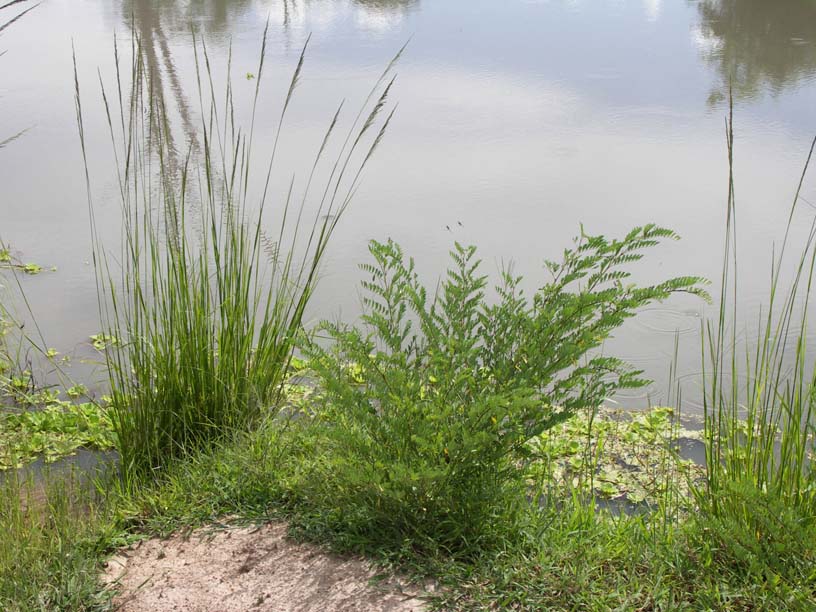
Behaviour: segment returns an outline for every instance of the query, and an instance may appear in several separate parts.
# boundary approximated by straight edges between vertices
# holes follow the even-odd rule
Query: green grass
[[[705,329],[704,366],[706,440],[708,444],[707,469],[707,486],[701,498],[714,514],[728,513],[728,487],[733,484],[748,485],[786,504],[805,509],[816,518],[816,470],[812,461],[816,446],[816,370],[808,359],[808,326],[816,259],[816,220],[812,221],[804,243],[795,250],[791,262],[785,258],[791,248],[789,238],[803,183],[807,174],[816,139],[808,155],[789,215],[785,236],[772,261],[769,294],[764,316],[757,322],[757,341],[740,357],[735,322],[738,318],[738,262],[733,167],[730,163],[726,236],[719,318]],[[733,158],[733,121],[732,117],[728,125],[728,160]],[[786,290],[780,285],[787,272],[792,279]]]
[[[797,247],[790,244],[792,225],[813,152],[812,144],[790,211],[785,236],[772,261],[768,303],[757,325],[757,341],[740,357],[735,322],[738,318],[738,261],[733,167],[731,163],[725,249],[719,319],[705,329],[706,344],[704,353],[706,470],[707,478],[697,490],[699,538],[710,552],[703,559],[736,576],[751,576],[759,589],[788,594],[793,606],[803,605],[799,598],[802,592],[813,594],[816,577],[816,537],[816,435],[816,370],[808,357],[808,321],[813,279],[816,268],[816,221],[812,221],[803,244]],[[729,162],[733,157],[733,117],[728,122]],[[785,289],[782,278],[792,279]]]
[[[315,541],[333,550],[362,552],[386,568],[397,566],[415,577],[432,576],[444,587],[434,605],[443,610],[519,609],[590,610],[808,610],[816,594],[813,572],[816,531],[792,512],[769,506],[764,518],[782,525],[788,534],[781,555],[760,557],[748,564],[739,539],[747,537],[744,523],[717,525],[706,515],[675,523],[670,513],[618,517],[587,504],[581,490],[564,490],[557,500],[538,509],[530,506],[511,508],[496,520],[493,545],[463,562],[445,554],[398,547],[385,534],[353,531],[332,512],[332,500],[305,496],[298,473],[318,449],[306,443],[301,428],[309,425],[267,418],[254,432],[238,434],[205,451],[168,463],[158,480],[125,489],[115,485],[107,488],[104,503],[78,520],[71,512],[71,500],[64,488],[62,497],[33,517],[6,501],[0,527],[15,537],[0,542],[0,557],[32,564],[38,569],[24,585],[16,566],[8,560],[3,584],[8,601],[16,601],[20,609],[37,609],[36,595],[47,591],[56,603],[48,609],[94,609],[106,600],[94,580],[107,548],[133,539],[216,522],[290,521],[292,536]],[[743,496],[743,503],[753,508],[758,500]]]
[[[450,589],[439,604],[441,609],[456,610],[512,609],[519,610],[810,610],[816,594],[812,583],[769,585],[757,580],[757,574],[739,571],[723,558],[706,564],[710,544],[702,540],[705,536],[700,524],[692,521],[679,526],[652,525],[646,517],[611,516],[568,500],[558,508],[548,508],[522,527],[526,540],[492,552],[468,566],[440,566],[443,581]]]
[[[387,534],[353,531],[333,514],[330,499],[316,499],[303,495],[298,472],[317,449],[305,444],[298,425],[268,419],[255,433],[243,434],[208,451],[171,463],[158,482],[110,496],[109,502],[115,506],[119,541],[128,536],[165,535],[177,529],[227,520],[234,523],[288,519],[293,537],[311,540],[340,552],[362,552],[385,567],[397,567],[417,577],[433,576],[443,588],[433,605],[444,610],[514,609],[595,610],[622,609],[699,610],[808,610],[816,592],[813,574],[814,526],[801,524],[796,514],[769,506],[766,518],[780,523],[788,534],[782,556],[759,558],[760,563],[746,564],[739,538],[746,538],[745,526],[737,523],[726,541],[727,525],[720,528],[707,516],[691,517],[676,523],[668,512],[635,516],[615,515],[593,508],[577,490],[565,490],[557,502],[536,509],[531,506],[512,508],[496,522],[493,545],[463,562],[445,554],[398,547]],[[753,507],[759,500],[745,497],[742,502]]]
[[[53,479],[46,477],[37,482],[11,474],[0,479],[0,528],[3,534],[0,538],[0,609],[16,612],[63,610],[79,611],[108,610],[109,595],[100,590],[98,579],[102,546],[100,542],[105,541],[107,521],[87,486],[62,476]]]
[[[120,56],[116,47],[117,72],[113,97],[103,88],[108,125],[118,161],[122,219],[120,267],[116,270],[94,223],[94,205],[88,196],[103,325],[101,339],[116,338],[105,350],[112,386],[112,417],[124,474],[128,478],[151,478],[170,461],[252,426],[269,411],[275,412],[296,341],[302,332],[302,320],[333,233],[348,206],[367,162],[383,137],[391,117],[380,120],[394,78],[388,80],[396,57],[382,74],[354,120],[335,160],[325,158],[340,123],[342,103],[330,121],[305,182],[297,185],[293,176],[286,193],[279,195],[270,183],[278,152],[278,142],[306,60],[305,45],[284,96],[270,156],[261,163],[254,161],[253,150],[255,113],[264,76],[265,31],[257,70],[250,126],[244,131],[237,125],[228,68],[225,93],[216,91],[207,45],[193,37],[201,121],[198,132],[185,143],[186,156],[177,154],[174,130],[161,93],[155,91],[137,39],[130,73],[120,69]],[[79,81],[75,82],[77,116],[84,153],[84,121]],[[129,99],[121,96],[123,81],[133,91]],[[270,231],[264,229],[271,215],[275,220]]]

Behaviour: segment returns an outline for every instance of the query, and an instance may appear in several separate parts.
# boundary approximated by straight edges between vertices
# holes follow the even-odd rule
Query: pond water
[[[398,111],[331,246],[310,318],[354,318],[359,314],[358,264],[366,259],[368,239],[393,237],[415,258],[423,275],[432,280],[442,273],[454,240],[478,245],[487,272],[511,260],[532,286],[546,278],[542,260],[557,257],[583,224],[587,232],[617,235],[651,221],[675,229],[684,239],[656,250],[636,267],[639,280],[691,274],[720,278],[727,186],[727,162],[724,129],[729,83],[735,98],[737,203],[739,212],[740,306],[748,323],[766,298],[772,244],[782,237],[791,202],[816,126],[816,4],[808,0],[675,0],[188,0],[47,0],[0,35],[1,138],[26,127],[28,131],[0,152],[0,235],[20,259],[58,269],[21,279],[47,344],[87,362],[98,358],[87,339],[99,330],[85,184],[74,112],[72,46],[76,51],[86,122],[94,206],[102,233],[119,235],[117,192],[97,77],[113,82],[112,36],[129,42],[132,28],[142,38],[148,63],[175,108],[195,124],[197,104],[190,24],[203,33],[216,71],[223,71],[230,46],[238,107],[249,100],[256,84],[243,76],[255,72],[263,27],[270,20],[267,67],[256,139],[270,141],[288,79],[307,36],[312,34],[301,83],[282,139],[283,176],[295,168],[304,172],[335,107],[344,98],[356,109],[392,55],[410,38],[393,92]],[[677,364],[691,407],[697,402],[701,322],[716,311],[694,299],[677,299],[644,312],[607,344],[606,351],[628,359],[656,381],[649,388],[617,398],[620,403],[639,407],[666,400],[676,334],[680,334]],[[794,240],[800,240],[811,223],[816,183],[808,178],[803,189],[804,202],[794,219]],[[272,181],[284,193],[287,180]]]

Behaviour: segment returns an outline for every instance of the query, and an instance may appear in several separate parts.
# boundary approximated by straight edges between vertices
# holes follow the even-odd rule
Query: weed
[[[430,547],[461,554],[487,545],[491,530],[514,498],[523,497],[523,466],[529,457],[528,442],[583,408],[593,409],[616,390],[645,384],[639,372],[618,359],[593,353],[625,319],[640,307],[682,291],[705,296],[698,278],[682,277],[644,288],[630,283],[623,265],[640,259],[642,251],[676,235],[653,225],[634,229],[620,241],[582,234],[560,263],[548,262],[552,278],[528,300],[519,289],[521,278],[505,273],[497,289],[498,303],[489,304],[485,295],[486,277],[479,275],[475,248],[456,245],[449,270],[437,295],[431,297],[396,243],[370,243],[374,263],[361,266],[369,279],[363,282],[366,330],[327,323],[320,328],[333,342],[328,350],[313,342],[305,348],[323,391],[317,426],[320,452],[305,480],[306,496],[328,499],[349,532],[420,548]]]

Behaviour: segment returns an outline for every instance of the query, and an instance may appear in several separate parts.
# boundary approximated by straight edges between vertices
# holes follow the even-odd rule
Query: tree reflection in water
[[[727,97],[729,85],[733,87],[734,96],[738,99],[751,99],[768,92],[774,95],[810,79],[816,74],[816,2],[809,0],[700,0],[698,4],[701,41],[705,60],[716,67],[722,82],[709,95],[709,104],[716,105]]]

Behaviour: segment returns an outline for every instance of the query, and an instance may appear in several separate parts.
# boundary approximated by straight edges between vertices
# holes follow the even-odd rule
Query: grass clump
[[[704,330],[704,404],[706,456],[706,479],[695,489],[699,511],[691,523],[706,565],[719,567],[733,576],[773,595],[780,604],[798,609],[808,601],[812,609],[816,583],[816,464],[816,370],[808,356],[808,322],[816,259],[816,220],[811,222],[804,245],[795,253],[787,291],[781,288],[791,228],[816,141],[812,144],[790,211],[785,236],[772,261],[768,306],[758,322],[756,343],[739,358],[736,325],[738,305],[736,209],[733,172],[733,118],[728,119],[729,185],[725,248],[719,318]]]
[[[294,177],[285,196],[273,203],[270,185],[280,134],[303,67],[306,51],[304,47],[286,92],[270,156],[265,163],[265,178],[252,182],[257,167],[253,157],[253,124],[246,132],[236,126],[229,72],[225,95],[217,94],[206,45],[194,38],[201,119],[199,131],[190,137],[185,158],[178,155],[170,119],[160,92],[155,91],[137,38],[134,47],[129,100],[120,95],[118,112],[110,109],[108,95],[103,88],[109,127],[121,169],[122,250],[120,274],[111,270],[100,236],[94,233],[103,327],[112,391],[112,418],[125,475],[148,478],[168,462],[248,427],[278,404],[295,342],[301,333],[304,311],[315,288],[318,270],[333,233],[359,183],[363,168],[382,138],[391,116],[377,125],[393,80],[387,81],[393,62],[381,76],[354,122],[334,162],[324,160],[327,146],[332,140],[343,105],[332,118],[316,153],[308,179],[297,196]],[[252,124],[264,74],[265,33],[258,67],[252,114]],[[79,86],[77,82],[77,113],[84,152],[84,130]],[[277,226],[271,234],[262,229],[268,214],[277,216]],[[125,75],[117,69],[117,92]],[[321,170],[326,172],[326,181],[318,185]]]
[[[616,390],[644,385],[640,373],[622,361],[595,352],[619,325],[643,306],[681,291],[704,295],[699,277],[682,277],[643,287],[630,283],[625,264],[641,259],[643,251],[676,234],[651,224],[634,230],[618,241],[582,234],[560,263],[547,263],[553,278],[528,299],[519,288],[521,278],[506,272],[496,290],[497,302],[491,303],[486,295],[487,277],[480,275],[474,247],[455,246],[451,268],[436,294],[431,296],[419,280],[413,264],[393,241],[369,245],[374,262],[366,265],[364,329],[331,324],[320,327],[332,342],[328,349],[314,342],[306,347],[322,393],[315,426],[320,452],[304,472],[304,495],[331,500],[332,516],[351,534],[411,548],[465,554],[489,545],[493,525],[507,523],[502,514],[525,497],[523,467],[529,456],[528,442],[583,408],[593,409]]]
[[[100,589],[98,581],[102,534],[107,520],[87,487],[64,477],[43,480],[36,484],[13,473],[0,479],[0,525],[3,535],[0,539],[0,608],[13,612],[56,610],[89,611],[109,609],[109,595]]]
[[[731,170],[719,319],[706,329],[707,352],[704,359],[706,438],[708,444],[706,496],[714,513],[720,513],[721,487],[746,484],[777,498],[785,504],[812,510],[816,507],[816,470],[812,460],[816,450],[816,370],[808,359],[808,320],[816,262],[816,220],[812,220],[805,242],[795,257],[789,288],[784,292],[780,286],[791,227],[816,140],[813,141],[792,206],[784,239],[772,262],[768,305],[764,316],[759,320],[756,346],[750,348],[741,360],[737,355],[738,340],[735,326],[727,326],[728,318],[737,319],[737,301],[733,296],[738,288],[735,221],[736,207]],[[733,130],[729,122],[729,159],[733,154]]]
[[[776,602],[776,609],[808,609],[816,600],[816,523],[812,510],[790,505],[778,495],[757,489],[754,485],[743,480],[724,482],[716,500],[718,507],[716,512],[705,506],[703,512],[687,525],[687,534],[700,565],[708,571],[714,570],[723,577],[726,584],[739,585],[746,603],[754,597],[770,602]]]

